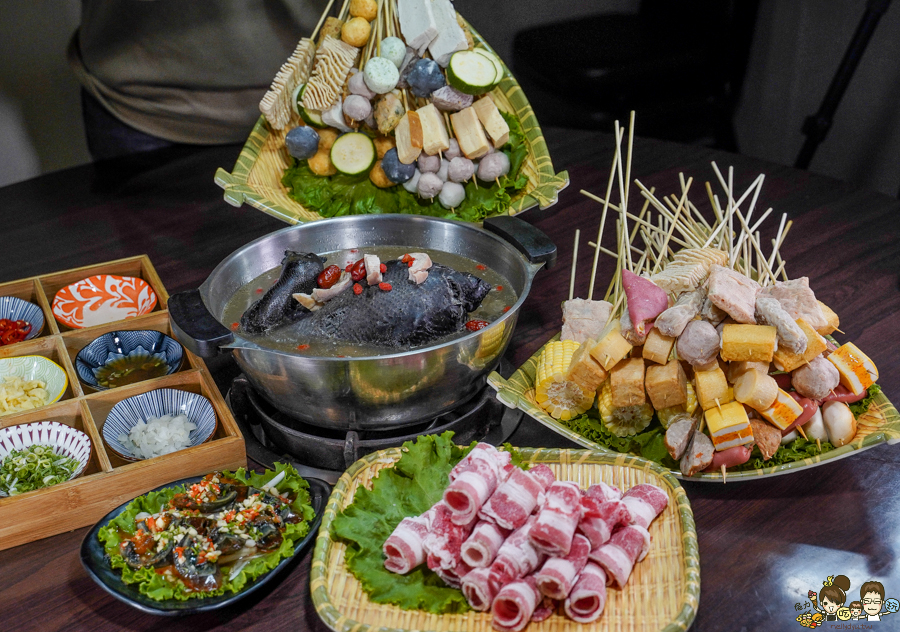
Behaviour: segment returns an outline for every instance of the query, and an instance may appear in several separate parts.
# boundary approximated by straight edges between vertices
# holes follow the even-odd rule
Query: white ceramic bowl
[[[0,429],[0,463],[14,450],[21,450],[32,445],[48,445],[53,447],[54,453],[67,456],[77,460],[80,464],[68,480],[72,480],[83,473],[89,462],[92,450],[92,443],[87,434],[67,425],[54,421],[42,421],[12,426]],[[0,496],[7,496],[6,492],[0,489]]]

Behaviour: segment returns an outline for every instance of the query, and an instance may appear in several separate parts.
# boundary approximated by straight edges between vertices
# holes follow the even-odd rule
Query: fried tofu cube
[[[729,386],[724,373],[719,366],[715,366],[713,369],[705,371],[694,371],[694,384],[699,404],[704,411],[717,406],[716,401],[718,399],[720,405],[728,401]]]
[[[768,362],[772,360],[776,345],[777,333],[776,327],[767,325],[733,324],[727,324],[723,326],[722,337],[722,346],[720,354],[723,360],[739,362],[743,361],[760,362]]]
[[[443,119],[440,113],[432,103],[429,104],[416,110],[421,124],[423,141],[422,150],[429,155],[434,155],[441,151],[445,151],[450,148],[448,132]]]
[[[590,350],[590,354],[605,370],[609,371],[621,360],[626,357],[633,347],[621,334],[621,326],[618,318],[614,320],[608,323],[599,337],[598,341]]]
[[[658,329],[652,328],[645,341],[642,352],[643,358],[657,364],[663,365],[667,363],[676,338],[664,335]]]
[[[590,350],[597,342],[588,338],[574,353],[567,374],[566,379],[576,384],[587,392],[595,392],[606,379],[609,373],[590,355]]]
[[[807,336],[807,346],[806,351],[802,354],[796,354],[785,348],[780,348],[774,353],[773,362],[778,369],[782,371],[790,372],[809,362],[823,352],[827,346],[825,339],[820,335],[802,318],[795,320]]]
[[[423,131],[419,115],[416,111],[412,110],[406,112],[398,124],[394,131],[396,140],[396,146],[399,160],[404,164],[411,164],[416,161],[422,151],[423,143]]]
[[[470,106],[458,112],[452,113],[450,117],[451,123],[462,153],[471,160],[484,156],[490,151],[490,145],[474,108]]]
[[[817,329],[817,333],[823,335],[827,335],[832,333],[839,328],[840,320],[837,314],[828,306],[820,301],[817,301],[827,322],[827,325]]]
[[[646,368],[645,389],[655,410],[658,410],[687,403],[687,378],[679,360],[673,360],[664,365],[651,365]]]
[[[646,398],[644,382],[645,372],[644,360],[640,358],[631,358],[620,361],[610,372],[610,384],[613,406],[618,407],[639,406],[645,404]]]

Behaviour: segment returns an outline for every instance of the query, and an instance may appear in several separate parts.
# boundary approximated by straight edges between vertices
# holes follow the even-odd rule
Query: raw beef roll
[[[536,582],[539,590],[544,596],[559,600],[566,599],[587,561],[591,548],[588,538],[582,535],[575,535],[568,555],[564,557],[549,557],[540,570],[535,575]]]
[[[613,532],[618,526],[629,524],[631,520],[631,515],[625,504],[619,500],[612,500],[602,501],[586,495],[581,499],[582,509],[582,517],[577,529],[589,539],[592,550],[597,548],[609,540]]]
[[[459,566],[461,562],[461,546],[470,534],[474,525],[474,521],[467,525],[458,525],[452,521],[452,512],[442,500],[435,505],[430,529],[423,541],[423,546],[427,554],[426,558],[428,566],[431,570],[451,571]]]
[[[567,616],[578,623],[589,623],[595,621],[602,613],[605,606],[607,578],[603,568],[589,561],[585,566],[573,588],[564,602],[564,609]]]
[[[508,477],[496,490],[484,505],[479,513],[480,518],[491,519],[503,528],[513,530],[522,526],[542,499],[544,490],[556,479],[553,473],[546,465],[540,464],[526,472],[518,468],[513,468]]]
[[[495,629],[501,632],[517,632],[527,625],[541,600],[541,595],[536,586],[535,578],[529,577],[509,583],[502,587],[492,603],[492,624]]]
[[[624,587],[632,571],[634,564],[644,558],[649,550],[650,542],[650,536],[647,530],[640,526],[634,524],[619,529],[612,536],[609,542],[591,552],[589,558],[603,567],[607,574],[607,583],[618,588]]]
[[[511,532],[498,526],[493,521],[483,520],[477,522],[469,538],[461,546],[461,557],[468,565],[474,568],[488,567],[494,560],[501,546]]]
[[[476,611],[485,611],[489,610],[496,595],[500,588],[499,584],[491,574],[489,568],[475,568],[470,571],[462,578],[461,587],[463,593],[469,605]]]
[[[524,525],[510,535],[503,544],[490,568],[493,575],[502,583],[518,579],[532,573],[544,562],[545,555],[535,549],[529,538],[529,533],[536,521],[536,516],[531,516]]]
[[[568,555],[576,528],[581,519],[581,491],[577,484],[572,482],[555,482],[547,489],[545,502],[537,515],[537,520],[529,535],[531,541],[535,548],[551,556],[563,557]]]
[[[400,574],[406,574],[424,562],[426,555],[423,544],[430,528],[431,518],[434,512],[430,510],[421,516],[404,518],[398,525],[383,545],[383,551],[386,557],[384,564],[389,571]]]
[[[501,452],[489,444],[480,443],[450,471],[450,485],[444,490],[443,499],[453,513],[452,520],[458,524],[469,524],[482,506],[494,492],[498,485],[505,477],[504,467],[509,463],[511,457],[509,452]]]
[[[640,484],[630,488],[625,494],[622,499],[630,514],[630,523],[638,524],[645,529],[649,528],[650,523],[665,509],[668,503],[668,494],[657,486],[649,484]]]
[[[436,565],[432,568],[430,563],[431,559],[429,556],[429,568],[435,572],[446,585],[457,589],[461,588],[463,578],[473,570],[465,562],[461,561],[453,568],[446,569]]]

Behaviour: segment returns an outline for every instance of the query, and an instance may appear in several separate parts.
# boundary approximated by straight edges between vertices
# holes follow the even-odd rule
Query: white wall
[[[39,174],[89,161],[82,131],[78,87],[65,60],[65,48],[80,16],[80,3],[76,0],[3,0],[0,9],[0,186]],[[800,131],[804,118],[816,111],[865,7],[863,0],[762,0],[753,50],[736,123],[742,153],[785,164],[792,164],[804,140]],[[879,25],[836,116],[832,130],[812,161],[811,170],[897,196],[900,183],[900,5],[890,7]],[[634,11],[638,0],[456,0],[457,7],[504,58],[510,59],[513,36],[521,28],[597,12]]]

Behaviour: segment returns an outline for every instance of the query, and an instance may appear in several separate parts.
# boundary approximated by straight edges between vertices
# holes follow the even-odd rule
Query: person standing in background
[[[68,60],[82,86],[82,109],[89,151],[96,161],[177,144],[210,145],[244,141],[260,115],[258,104],[281,66],[291,54],[300,38],[310,35],[326,5],[324,0],[83,0],[80,28],[74,34],[68,48]]]

